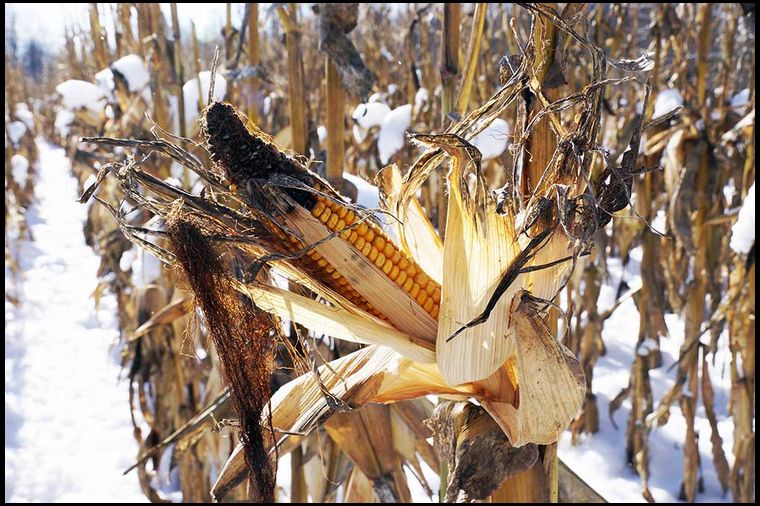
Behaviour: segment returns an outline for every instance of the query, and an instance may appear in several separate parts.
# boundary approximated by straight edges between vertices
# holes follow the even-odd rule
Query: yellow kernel
[[[361,252],[365,257],[369,257],[369,256],[373,250],[371,245],[369,242],[365,242],[365,243],[361,251]]]
[[[336,230],[338,231],[342,231],[346,228],[346,224],[344,220],[340,219],[337,222],[336,226]]]
[[[348,241],[352,244],[356,245],[358,241],[358,234],[353,230],[351,230],[349,234]]]
[[[396,279],[395,280],[396,284],[400,286],[403,286],[408,277],[405,271],[400,270]]]
[[[335,270],[331,275],[333,279],[337,279],[342,276],[341,275],[339,271]]]
[[[339,217],[340,218],[342,219],[346,216],[347,210],[348,209],[342,206],[339,206],[337,213]]]
[[[332,213],[329,209],[325,209],[319,217],[319,218],[322,223],[327,223]]]
[[[433,309],[429,312],[430,316],[436,319],[438,318],[440,306],[439,305],[435,305],[431,308]]]
[[[369,242],[372,242],[375,236],[375,233],[370,229],[368,229],[365,235],[365,239]]]
[[[345,286],[348,284],[348,280],[344,277],[341,277],[338,281],[339,286]]]
[[[370,247],[370,251],[368,257],[371,260],[369,261],[375,262],[375,261],[377,258],[379,253],[378,252],[374,247]]]
[[[374,261],[377,267],[378,267],[382,268],[385,263],[386,258],[385,257],[382,253],[378,253],[377,257]]]
[[[343,218],[346,222],[349,225],[354,223],[355,219],[355,214],[351,211],[349,210]]]
[[[386,242],[383,237],[382,237],[378,235],[374,240],[373,244],[378,250],[379,251],[383,251]]]
[[[432,310],[434,306],[434,302],[432,298],[428,298],[426,302],[423,304],[423,308],[426,312],[430,313]]]
[[[388,241],[385,246],[384,251],[383,251],[387,258],[388,257],[392,257],[394,253],[395,249],[391,243],[392,242]]]
[[[399,267],[391,263],[392,267],[389,273],[388,274],[391,280],[395,281],[398,277],[400,272]]]
[[[336,271],[335,270],[334,267],[328,264],[325,268],[325,271],[327,274],[331,274]]]
[[[391,271],[394,267],[391,261],[386,258],[386,260],[382,267],[383,272],[387,275],[389,275]]]
[[[439,286],[436,286],[433,292],[432,297],[434,300],[439,301],[440,301],[441,295],[441,290]]]
[[[436,283],[431,280],[429,280],[425,286],[425,290],[428,294],[428,295],[432,296],[436,287]]]
[[[420,291],[420,287],[417,283],[413,283],[413,284],[409,292],[412,297],[416,299]]]
[[[365,241],[362,237],[358,236],[357,235],[357,239],[353,240],[352,241],[352,242],[355,246],[357,250],[363,250],[363,249],[365,245]]]
[[[319,267],[323,268],[328,265],[328,262],[322,258],[318,258],[320,259],[317,259],[317,263],[319,266]]]
[[[401,255],[400,261],[399,259],[398,263],[400,270],[406,271],[409,266],[409,262],[406,257],[402,256]]]
[[[420,271],[415,275],[414,280],[421,286],[425,286],[427,282],[428,278],[424,272]]]
[[[348,241],[350,236],[351,230],[347,228],[343,228],[341,232],[340,231],[340,236]]]
[[[424,290],[420,290],[419,294],[417,295],[416,299],[419,305],[422,306],[428,298],[429,298],[427,294]]]
[[[325,210],[325,206],[323,202],[318,201],[314,207],[311,212],[312,215],[316,217],[320,216],[323,211]]]
[[[361,222],[357,227],[357,232],[360,236],[364,237],[367,233],[369,229],[366,223],[366,222]]]
[[[408,275],[412,278],[414,278],[418,271],[417,272],[417,268],[414,263],[410,263],[407,269],[406,268]]]
[[[402,287],[406,292],[409,292],[414,284],[412,279],[411,278],[407,278]]]
[[[339,218],[338,218],[337,214],[333,213],[332,213],[327,223],[328,228],[334,230]]]

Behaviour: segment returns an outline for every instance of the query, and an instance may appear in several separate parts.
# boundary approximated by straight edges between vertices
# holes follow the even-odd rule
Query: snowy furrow
[[[35,241],[20,241],[21,305],[18,309],[5,302],[5,502],[81,502],[146,501],[140,490],[136,474],[122,475],[123,470],[133,463],[136,453],[128,407],[128,389],[123,381],[115,345],[118,336],[115,297],[104,294],[97,313],[91,295],[97,284],[96,273],[100,259],[85,245],[82,228],[87,209],[76,201],[77,191],[64,150],[39,139],[40,169],[35,188],[38,201],[26,215]]]
[[[570,431],[564,431],[559,443],[559,456],[565,463],[609,502],[646,502],[641,494],[640,479],[626,463],[626,425],[631,403],[627,399],[613,417],[618,428],[613,426],[608,416],[609,402],[628,384],[631,365],[634,359],[639,323],[639,315],[633,299],[628,298],[605,323],[602,335],[607,351],[594,367],[593,392],[597,397],[599,417],[599,432],[592,435],[582,435],[577,447],[572,445]],[[654,428],[649,436],[650,462],[650,489],[656,502],[677,502],[683,474],[683,443],[687,424],[676,402],[670,409],[670,419],[666,425]],[[729,465],[733,464],[733,421],[728,413],[728,403],[730,392],[730,356],[726,332],[720,338],[714,365],[710,356],[709,361],[710,374],[715,393],[715,406],[719,431]],[[684,318],[674,314],[665,314],[669,336],[660,340],[663,365],[650,371],[650,379],[656,406],[674,382],[675,371],[669,369],[679,357],[679,348],[684,339]],[[723,496],[712,459],[710,437],[711,432],[699,392],[698,406],[695,418],[695,429],[699,435],[698,446],[702,464],[701,469],[704,480],[704,492],[696,494],[696,502],[732,502],[730,493]],[[617,258],[609,258],[610,279],[603,285],[599,310],[603,311],[613,305],[617,286],[622,278],[631,286],[640,283],[641,247],[631,251],[631,261],[625,269]]]

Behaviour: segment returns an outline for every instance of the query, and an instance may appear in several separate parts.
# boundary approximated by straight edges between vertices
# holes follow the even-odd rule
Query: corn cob
[[[357,215],[345,206],[319,195],[310,211],[313,216],[317,218],[332,232],[340,232],[340,237],[350,243],[354,248],[378,267],[393,281],[406,292],[432,317],[437,319],[440,307],[441,290],[439,285],[433,280],[410,258],[393,243],[378,225],[365,221],[352,227],[357,221]]]
[[[347,206],[340,203],[341,198],[329,184],[310,171],[299,161],[285,154],[270,142],[265,133],[249,131],[234,108],[228,104],[215,102],[206,109],[203,121],[203,129],[208,135],[209,150],[213,161],[223,169],[232,189],[259,210],[259,218],[280,240],[280,246],[293,253],[307,247],[301,239],[287,232],[291,228],[288,224],[292,208],[282,202],[283,193],[318,219],[330,231],[341,235],[334,240],[343,240],[378,268],[389,279],[409,295],[434,321],[439,315],[441,292],[440,285],[430,278],[416,262],[397,247],[378,225],[367,220],[360,222],[356,214]],[[376,316],[387,319],[384,315],[369,303],[331,263],[313,248],[295,261],[312,276],[352,302]],[[286,178],[291,182],[285,187],[269,183],[277,178]],[[306,186],[316,191],[305,191]],[[296,180],[301,186],[293,185]]]

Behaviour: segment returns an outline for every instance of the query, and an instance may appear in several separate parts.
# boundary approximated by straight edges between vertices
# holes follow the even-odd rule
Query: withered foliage
[[[211,58],[215,45],[181,33],[174,18],[173,41],[161,10],[151,4],[117,4],[116,48],[109,47],[94,3],[89,31],[67,33],[65,76],[87,80],[116,57],[139,53],[151,71],[152,101],[130,90],[123,75],[115,72],[113,118],[80,109],[65,136],[54,130],[53,115],[40,121],[46,135],[68,145],[80,186],[97,172],[96,181],[81,198],[101,201],[88,209],[86,240],[101,256],[99,295],[108,289],[116,293],[133,411],[140,410],[150,429],[143,435],[133,415],[140,450],[136,466],[146,497],[163,500],[150,479],[171,447],[184,500],[275,500],[274,463],[277,451],[291,452],[291,500],[335,501],[339,482],[347,500],[409,500],[405,467],[428,489],[420,462],[438,471],[445,461],[444,500],[602,499],[556,459],[556,445],[513,447],[492,414],[462,400],[483,395],[482,383],[443,392],[460,401],[433,406],[421,399],[359,409],[402,373],[400,354],[381,367],[370,359],[378,348],[325,338],[296,322],[281,337],[279,321],[261,309],[283,292],[316,320],[342,308],[384,336],[400,337],[395,312],[371,311],[370,294],[346,290],[360,278],[325,272],[321,249],[333,247],[341,230],[319,240],[307,237],[295,218],[321,205],[339,204],[358,219],[343,235],[379,221],[332,189],[343,171],[369,179],[397,175],[401,194],[384,194],[396,232],[418,217],[404,214],[411,202],[442,243],[451,191],[458,190],[480,224],[489,213],[515,223],[505,235],[517,252],[479,296],[487,303],[436,340],[458,347],[515,300],[523,327],[539,330],[545,345],[560,337],[579,388],[580,411],[569,427],[575,444],[601,430],[594,367],[605,354],[604,324],[631,297],[640,315],[628,385],[606,405],[615,428],[626,411],[623,458],[640,477],[642,494],[650,502],[650,432],[680,409],[685,421],[682,500],[697,500],[705,466],[714,465],[721,487],[738,501],[754,501],[754,255],[733,254],[727,245],[732,222],[754,178],[754,12],[746,5],[567,4],[564,8],[526,4],[432,5],[393,12],[388,5],[319,4],[308,18],[295,5],[275,4],[261,13],[249,3],[241,27],[226,19],[223,63],[218,70],[228,80],[226,102],[199,101],[200,120],[178,138],[156,128],[171,125],[168,92],[182,94],[182,73],[196,75]],[[391,158],[400,168],[381,170],[376,127],[353,139],[344,116],[358,102],[385,102],[391,109],[410,104],[410,136],[427,149],[406,144]],[[734,460],[724,453],[711,361],[723,346],[729,347]],[[641,247],[641,287],[621,282],[613,307],[600,311],[609,258],[619,258],[624,267]],[[497,118],[510,120],[509,151],[485,162],[473,139]],[[134,247],[145,250],[172,268],[140,284],[122,264]],[[665,372],[659,343],[668,336],[665,313],[680,314],[687,325],[677,361]],[[6,223],[31,200],[31,191],[8,180],[10,151],[6,143]],[[525,407],[526,382],[516,381],[514,355],[504,368],[511,386],[498,391],[513,409]],[[303,414],[268,404],[272,391],[315,394]],[[324,60],[332,61],[345,93],[344,111],[331,111]],[[653,119],[655,97],[670,88],[680,92],[684,105]],[[325,149],[331,150],[330,136],[345,139],[344,159],[325,182]],[[423,357],[436,356],[435,332],[404,342]],[[651,385],[654,374],[672,377],[675,384],[659,399]],[[288,289],[273,286],[269,266],[288,270]],[[27,90],[13,78],[6,117]],[[426,363],[410,368],[434,384],[438,370]],[[746,84],[750,99],[737,109],[731,97]],[[699,437],[711,439],[712,463],[699,452]],[[329,112],[339,119],[328,123],[327,143],[316,132]],[[565,307],[561,336],[550,307]],[[710,432],[700,431],[695,419],[704,409]],[[449,182],[442,163],[462,174]],[[34,155],[28,138],[16,150]],[[528,278],[530,291],[511,298]],[[269,416],[284,420],[272,434]],[[236,486],[250,474],[251,490]],[[459,61],[463,48],[481,48]],[[520,342],[523,352],[539,341]],[[490,222],[484,237],[497,236]],[[193,303],[204,313],[199,325]],[[652,225],[661,211],[664,225]]]
[[[214,225],[212,221],[202,220],[184,214],[179,209],[167,219],[167,232],[169,247],[188,282],[203,313],[222,364],[222,371],[231,388],[232,400],[242,428],[241,437],[245,450],[245,457],[252,474],[254,489],[251,497],[260,502],[274,502],[275,481],[274,464],[264,446],[264,436],[261,421],[263,409],[270,397],[270,379],[274,366],[275,341],[273,337],[274,327],[271,316],[255,308],[251,301],[237,292],[232,285],[223,257],[235,254],[232,250],[222,251],[210,241],[210,237],[225,232],[224,227]]]

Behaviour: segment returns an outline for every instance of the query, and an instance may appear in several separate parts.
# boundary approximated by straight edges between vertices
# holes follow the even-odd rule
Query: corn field
[[[68,4],[66,16],[44,15],[51,4],[5,4],[5,113],[6,502],[141,500],[155,502],[755,502],[755,137],[755,4],[204,4]]]

